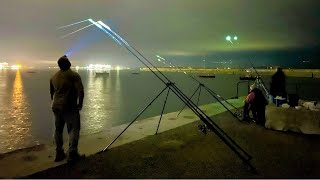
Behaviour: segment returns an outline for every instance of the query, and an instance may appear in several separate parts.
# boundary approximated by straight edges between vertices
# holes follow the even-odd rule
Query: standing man
[[[58,64],[60,69],[50,80],[50,91],[52,103],[52,110],[54,114],[55,122],[55,132],[54,136],[56,145],[56,153],[55,162],[58,162],[64,160],[66,156],[64,152],[63,145],[63,133],[64,125],[67,124],[67,129],[69,136],[69,154],[68,161],[74,161],[79,160],[80,156],[78,152],[78,144],[80,128],[80,116],[79,112],[82,108],[84,95],[84,90],[80,75],[70,69],[71,65],[69,60],[66,55],[65,55],[58,59]]]
[[[270,93],[273,97],[274,99],[276,96],[280,96],[284,98],[287,98],[286,87],[286,76],[282,70],[282,68],[280,67],[278,67],[276,72],[272,77],[270,87]]]

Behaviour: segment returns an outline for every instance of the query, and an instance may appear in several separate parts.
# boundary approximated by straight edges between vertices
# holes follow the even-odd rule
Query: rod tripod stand
[[[113,39],[115,38],[124,43],[124,47],[134,56],[150,70],[154,75],[158,77],[160,81],[161,81],[183,102],[200,118],[200,120],[204,122],[206,126],[220,138],[234,153],[238,155],[238,156],[248,167],[252,172],[256,172],[255,168],[251,165],[250,160],[253,158],[244,150],[229,136],[225,132],[206,114],[186,96],[177,86],[173,83],[157,68],[146,58],[137,50],[131,46],[122,38],[108,27],[106,25],[106,29],[103,29],[103,31],[107,31],[111,35]],[[144,110],[140,112],[141,115],[150,104]],[[105,147],[104,151],[108,149]],[[156,97],[152,102],[157,98]],[[160,96],[161,92],[160,94],[157,96]],[[103,25],[102,23],[99,24]],[[132,123],[128,124],[131,125]],[[110,145],[107,146],[110,147]]]
[[[265,87],[265,85],[261,77],[256,69],[250,59],[249,60],[249,61],[257,76],[256,77],[255,83],[256,83],[260,86],[261,86],[265,93],[265,95],[268,99],[269,93],[268,91]]]
[[[199,89],[197,100],[197,101],[196,105],[198,106],[199,101],[201,93],[201,89],[203,88],[204,89],[215,99],[230,113],[237,119],[240,121],[241,121],[242,113],[239,109],[230,103],[219,95],[202,83],[199,82],[198,86],[191,96],[188,98],[190,99],[194,98],[193,97]],[[221,101],[223,101],[227,104],[234,108],[236,111],[237,112],[233,112]],[[181,112],[185,109],[186,105],[187,104],[185,104],[178,114],[177,116],[179,116]]]
[[[194,111],[192,112],[198,111],[202,114],[196,114],[205,124],[211,131],[218,135],[218,136],[230,149],[234,151],[247,166],[252,172],[256,173],[256,172],[255,168],[251,165],[250,160],[253,158],[244,150],[230,137],[217,125],[211,120],[211,118],[206,115],[203,111],[198,108],[198,106],[194,106],[193,102],[189,99],[189,101],[185,101],[185,103]],[[151,106],[154,101],[158,98],[167,90],[166,96],[165,98],[160,117],[155,134],[157,134],[159,129],[160,124],[162,119],[164,110],[165,108],[169,93],[171,91],[175,94],[180,98],[179,92],[177,95],[177,90],[178,90],[174,83],[170,81],[166,83],[166,87],[162,89],[158,95],[153,99],[151,101],[126,127],[109,145],[104,148],[101,152],[105,152],[136,120]],[[190,104],[193,104],[191,107],[190,106]]]
[[[255,82],[256,84],[264,90],[266,98],[267,97],[268,99],[269,93],[265,87],[265,86],[260,76],[257,76]]]
[[[229,136],[225,132],[206,114],[193,102],[173,83],[157,68],[146,58],[137,50],[133,47],[120,36],[116,33],[108,26],[101,21],[96,22],[91,19],[85,20],[90,22],[100,29],[114,40],[118,44],[126,49],[143,64],[163,83],[167,86],[149,103],[127,127],[105,148],[102,152],[106,151],[110,146],[112,144],[123,134],[125,130],[129,128],[132,124],[151,104],[167,89],[168,90],[162,113],[164,109],[169,92],[172,91],[182,102],[186,104],[195,115],[198,116],[201,121],[225,143],[254,173],[256,169],[251,165],[250,160],[253,158],[245,151]],[[157,130],[158,131],[162,115],[161,115]],[[72,26],[70,25],[66,26],[63,27]]]
[[[164,93],[165,90],[167,90],[167,92],[163,107],[161,113],[159,121],[157,127],[155,135],[156,133],[157,135],[160,125],[160,123],[162,119],[163,113],[165,108],[169,93],[171,89],[170,86],[174,85],[173,84],[172,82],[168,82],[167,84],[166,82],[166,87],[163,89],[161,91],[148,105],[144,108],[143,109],[126,127],[110,144],[106,147],[105,147],[103,151],[105,151],[121,136],[136,120],[150,107],[157,98],[159,98],[162,93]]]

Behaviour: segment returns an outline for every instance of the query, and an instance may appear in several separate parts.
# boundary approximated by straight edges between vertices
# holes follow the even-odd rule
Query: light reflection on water
[[[84,105],[83,109],[81,113],[83,118],[82,123],[82,135],[87,134],[91,134],[99,132],[103,130],[112,126],[113,114],[120,112],[119,106],[120,106],[119,100],[120,82],[119,71],[112,75],[115,75],[114,79],[110,77],[111,75],[106,75],[96,76],[94,71],[88,71],[88,78],[86,86],[85,84],[86,90]],[[113,81],[115,83],[113,86]]]
[[[48,83],[50,78],[56,71],[41,71],[31,74],[24,71],[0,70],[0,153],[8,152],[13,150],[33,146],[40,143],[53,143],[53,138],[54,126],[53,115],[51,111],[51,102],[49,96],[49,88]],[[114,125],[117,121],[120,111],[120,76],[118,71],[109,76],[96,76],[95,71],[81,71],[81,75],[85,89],[85,93],[84,106],[81,112],[81,135],[93,134],[106,129]],[[65,127],[64,140],[68,140]],[[122,118],[124,121],[128,118]]]
[[[85,96],[86,96],[84,106],[82,112],[82,114],[87,114],[87,119],[86,121],[82,121],[82,125],[86,129],[87,133],[92,133],[99,132],[103,127],[103,123],[101,122],[108,119],[105,118],[108,118],[107,114],[110,113],[105,106],[110,103],[110,91],[109,93],[110,85],[110,80],[109,80],[104,77],[96,77],[94,72],[93,71],[89,71],[88,75],[87,88]]]
[[[0,129],[1,147],[5,148],[5,150],[9,151],[15,149],[24,147],[28,147],[33,142],[33,138],[31,132],[31,126],[29,106],[25,96],[22,78],[19,70],[17,70],[15,76],[12,87],[10,100],[6,102],[5,98],[2,98],[0,102],[2,107],[7,107],[6,111],[1,113],[2,115]],[[1,76],[1,83],[0,87],[2,92],[0,97],[4,97],[4,93],[7,86],[8,81],[4,81],[5,76]]]
[[[35,73],[29,73],[25,71],[0,70],[0,153],[6,152],[16,149],[35,145],[38,141],[45,144],[51,143],[54,126],[53,115],[51,109],[51,102],[49,92],[49,79],[57,70],[40,70]],[[132,75],[132,71],[111,71],[110,76],[96,76],[93,71],[88,71],[78,70],[83,82],[85,93],[84,106],[81,112],[81,135],[93,134],[125,123],[131,122],[137,115],[165,86],[150,72],[141,72],[137,75]],[[213,79],[201,79],[201,81],[214,91],[226,98],[234,97],[236,94],[236,85],[239,80],[238,75],[218,75]],[[167,73],[168,77],[189,97],[199,85],[186,75],[179,73]],[[159,115],[163,106],[165,96],[160,96],[141,116],[138,120]],[[315,89],[320,80],[314,79],[296,78],[294,79],[288,79],[288,83],[293,82],[305,82],[308,84],[312,82],[312,86],[307,91],[299,91],[299,95],[309,95],[314,97],[320,89]],[[184,104],[172,93],[170,93],[165,110],[165,113],[176,111],[180,111]],[[200,105],[214,102],[213,98],[203,90],[199,103]],[[247,94],[246,87],[242,86],[239,90],[239,96]],[[268,85],[268,78],[264,82]],[[157,124],[157,120],[155,120],[155,127]],[[307,86],[302,86],[304,90]]]

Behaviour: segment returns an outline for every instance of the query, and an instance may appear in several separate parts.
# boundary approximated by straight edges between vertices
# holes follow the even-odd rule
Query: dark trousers
[[[262,107],[256,106],[254,106],[247,103],[245,103],[243,113],[243,118],[244,120],[248,120],[249,118],[249,113],[251,109],[253,115],[253,119],[257,122],[256,123],[264,126],[265,124],[266,119],[265,118],[265,106],[260,106]]]
[[[245,102],[243,112],[243,120],[248,120],[249,119],[249,115],[250,109],[249,110],[250,104]]]
[[[80,127],[80,115],[78,110],[73,110],[75,111],[65,112],[54,112],[55,124],[55,135],[54,135],[56,146],[56,151],[63,151],[63,130],[66,123],[67,125],[67,129],[69,137],[69,153],[72,152],[78,152],[78,146]]]

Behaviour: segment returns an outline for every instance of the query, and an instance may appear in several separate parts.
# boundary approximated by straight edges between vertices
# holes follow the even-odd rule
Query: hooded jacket
[[[52,104],[52,108],[54,112],[57,111],[63,112],[77,110],[78,108],[78,99],[83,99],[84,95],[84,90],[80,75],[70,69],[66,70],[61,70],[56,73],[50,80],[50,93],[53,98]]]

